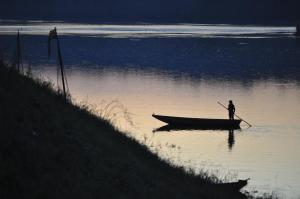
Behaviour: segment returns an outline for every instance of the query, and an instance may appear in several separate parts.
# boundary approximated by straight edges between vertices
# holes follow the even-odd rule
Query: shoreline
[[[248,198],[244,194],[226,187],[220,189],[218,185],[214,183],[219,180],[206,174],[202,176],[196,176],[192,173],[186,173],[183,168],[177,168],[168,164],[152,153],[144,146],[129,138],[115,128],[108,122],[94,115],[83,107],[79,107],[64,99],[62,94],[53,90],[50,83],[35,80],[19,74],[13,69],[0,64],[0,108],[1,112],[0,119],[4,131],[0,134],[2,143],[0,149],[2,159],[0,179],[1,187],[6,187],[0,194],[1,198],[18,198],[22,197],[37,198],[72,198],[80,196],[79,198],[94,198],[98,197],[117,198],[121,197],[128,198],[160,198],[164,197],[187,198]]]

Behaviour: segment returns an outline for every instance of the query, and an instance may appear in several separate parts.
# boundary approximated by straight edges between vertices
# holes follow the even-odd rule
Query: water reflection
[[[208,127],[197,127],[181,126],[165,125],[166,126],[162,126],[153,130],[153,133],[166,131],[170,132],[171,131],[195,131],[200,130],[198,131],[205,130],[229,130],[229,132],[233,132],[236,129],[240,129],[240,127],[238,126],[233,129],[230,127],[231,128],[223,127],[216,128]]]
[[[34,21],[10,21],[0,20],[0,34],[10,35],[15,33],[20,28],[24,34],[31,35],[47,35],[50,28],[57,27],[62,35],[90,36],[97,37],[122,38],[137,38],[160,37],[193,37],[212,38],[216,37],[227,38],[269,38],[293,37],[296,30],[296,27],[260,26],[230,25],[224,24],[217,24],[213,25],[205,24],[172,24],[167,25],[157,24],[129,24],[125,25],[91,24],[81,24],[58,22]]]
[[[207,131],[208,129],[208,132],[214,130],[218,130],[218,132],[223,133],[225,133],[227,129],[228,131],[228,137],[227,141],[228,145],[228,149],[231,151],[232,150],[235,143],[235,141],[234,130],[241,129],[239,128],[234,128],[236,129],[228,128],[230,129],[222,128],[217,129],[205,128],[193,128],[181,126],[182,127],[178,126],[166,125],[155,129],[152,131],[153,133],[166,132],[174,132],[178,131],[193,132],[199,132],[200,134],[204,132],[202,131]]]
[[[235,130],[231,129],[227,132],[229,132],[228,135],[228,146],[229,150],[233,150],[232,149],[235,143],[234,131]]]

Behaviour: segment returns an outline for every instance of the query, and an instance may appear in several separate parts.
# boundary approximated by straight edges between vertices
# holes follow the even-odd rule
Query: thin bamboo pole
[[[59,39],[57,34],[57,39],[56,37],[57,43],[58,59],[59,59],[60,69],[62,78],[62,82],[64,95],[65,99],[67,97],[66,92],[65,82],[64,69],[62,58],[60,47],[60,44]],[[55,30],[56,32],[56,27]]]
[[[249,127],[253,126],[246,121],[234,113],[235,116],[239,118],[239,119],[243,121],[247,124],[249,125]],[[223,107],[227,110],[229,109],[224,105],[218,101],[217,103]]]

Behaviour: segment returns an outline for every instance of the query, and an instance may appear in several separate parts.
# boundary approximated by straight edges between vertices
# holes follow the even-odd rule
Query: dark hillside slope
[[[114,129],[110,124],[71,104],[65,101],[61,95],[52,91],[47,83],[35,82],[0,64],[0,122],[1,126],[0,137],[0,199],[20,198],[43,199],[61,198],[65,199],[70,198],[155,198],[198,198],[245,198],[241,193],[218,190],[214,184],[209,183],[208,179],[187,174],[180,168],[174,168],[159,159],[145,148]]]

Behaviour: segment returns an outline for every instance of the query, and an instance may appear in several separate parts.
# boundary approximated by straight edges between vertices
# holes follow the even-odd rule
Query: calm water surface
[[[223,178],[236,179],[252,178],[247,190],[255,189],[265,193],[275,191],[285,197],[298,197],[300,186],[299,178],[300,170],[299,165],[300,127],[299,123],[300,113],[300,85],[296,82],[280,82],[273,80],[260,80],[246,86],[237,81],[202,79],[197,80],[181,79],[174,79],[166,75],[141,73],[110,71],[104,71],[96,69],[69,69],[69,83],[72,96],[78,101],[86,101],[99,107],[103,107],[102,100],[109,102],[117,99],[125,105],[132,114],[133,126],[121,118],[117,119],[117,125],[142,142],[146,143],[154,152],[178,165],[182,165],[197,170],[207,170]],[[241,130],[236,130],[231,138],[228,131],[166,131],[152,132],[164,124],[150,117],[152,113],[183,116],[221,118],[227,118],[227,113],[216,102],[217,100],[226,103],[229,98],[234,100],[237,109],[237,113],[254,126],[249,129],[244,123]],[[40,72],[53,78],[56,74],[54,70],[44,69]]]
[[[101,26],[67,25],[66,32],[61,38],[63,55],[66,67],[69,89],[75,101],[92,104],[94,108],[99,110],[111,101],[116,100],[123,104],[130,113],[131,123],[123,117],[122,111],[113,116],[115,123],[129,135],[144,143],[155,153],[174,164],[193,169],[197,172],[204,170],[228,180],[252,178],[245,191],[259,190],[259,194],[273,191],[283,198],[300,198],[300,125],[299,121],[300,115],[300,42],[292,36],[293,27],[245,27],[224,25],[212,26],[207,25],[141,26]],[[46,23],[27,25],[7,24],[0,26],[0,47],[9,51],[14,49],[15,37],[11,35],[20,25],[28,35],[22,37],[25,63],[30,63],[34,75],[49,79],[56,84],[56,74],[55,59],[47,60],[47,38],[44,36],[52,26]],[[227,118],[227,112],[217,104],[217,100],[226,104],[230,98],[234,101],[239,115],[253,125],[250,129],[244,123],[241,130],[235,130],[233,135],[226,131],[215,130],[171,131],[154,131],[165,124],[151,117],[152,113],[181,116],[196,117]]]

